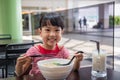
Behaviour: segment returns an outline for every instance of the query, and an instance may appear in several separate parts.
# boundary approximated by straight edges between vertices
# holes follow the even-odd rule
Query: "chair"
[[[8,75],[8,66],[9,64],[10,66],[11,62],[14,67],[16,63],[16,60],[20,55],[24,53],[31,47],[35,44],[41,43],[41,40],[40,42],[36,42],[32,41],[33,42],[27,43],[13,44],[8,44],[6,47],[5,59],[4,60],[6,61],[5,70],[5,77],[9,76]]]
[[[5,64],[6,60],[5,62],[5,45],[0,45],[0,70],[2,70],[2,78],[4,78],[4,76]]]

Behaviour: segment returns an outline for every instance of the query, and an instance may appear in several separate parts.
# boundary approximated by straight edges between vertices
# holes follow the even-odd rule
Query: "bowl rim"
[[[53,69],[58,68],[60,68],[65,67],[63,68],[73,66],[73,61],[71,64],[64,66],[51,67],[44,66],[43,67],[41,63],[48,61],[47,62],[50,60],[54,60],[52,61],[59,60],[64,60],[69,61],[69,59],[59,58],[54,58],[50,59],[47,59],[38,61],[37,64],[39,68],[39,66],[49,69],[55,68]]]

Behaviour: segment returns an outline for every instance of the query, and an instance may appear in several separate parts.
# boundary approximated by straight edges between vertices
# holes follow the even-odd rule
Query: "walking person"
[[[85,27],[87,32],[87,21],[87,20],[85,16],[84,15],[83,22],[83,27]]]
[[[79,20],[80,30],[82,28],[81,23],[82,23],[81,19]]]

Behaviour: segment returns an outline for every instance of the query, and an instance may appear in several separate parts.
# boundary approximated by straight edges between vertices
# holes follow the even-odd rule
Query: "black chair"
[[[6,63],[5,58],[5,45],[0,45],[0,70],[2,70],[2,78],[4,78],[5,65],[5,61]]]
[[[8,44],[6,47],[5,59],[4,60],[6,61],[5,70],[5,77],[9,76],[8,75],[8,65],[11,65],[12,63],[12,66],[15,66],[16,62],[16,59],[22,54],[23,54],[31,47],[35,44],[41,43],[41,41],[39,42],[33,42],[35,41],[28,43],[14,44]],[[13,70],[13,72],[14,72],[14,71]],[[12,75],[13,75],[13,74],[12,73]]]
[[[5,60],[5,46],[7,45],[1,45],[0,43],[0,70],[2,70],[2,78],[4,78],[5,65],[4,65],[6,61]],[[5,40],[11,40],[12,38],[13,37],[9,34],[0,34],[0,41]]]

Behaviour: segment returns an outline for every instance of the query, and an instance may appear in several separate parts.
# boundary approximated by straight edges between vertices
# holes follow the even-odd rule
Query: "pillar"
[[[68,27],[67,32],[71,32],[75,29],[73,29],[74,24],[72,23],[74,23],[73,18],[73,7],[72,9],[73,5],[73,0],[67,0],[67,6],[66,6],[68,10],[67,11],[67,18],[68,16],[67,23],[68,23],[67,27],[68,25],[67,29]]]
[[[99,7],[99,22],[100,20],[103,24],[103,28],[109,28],[109,4],[100,4]]]
[[[23,33],[22,30],[23,32],[22,27],[22,21],[21,6],[21,0],[0,0],[0,34],[11,34],[13,40],[14,39],[22,39],[22,35]]]

